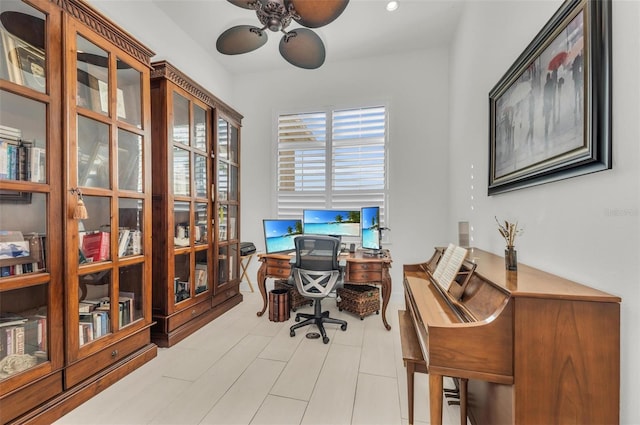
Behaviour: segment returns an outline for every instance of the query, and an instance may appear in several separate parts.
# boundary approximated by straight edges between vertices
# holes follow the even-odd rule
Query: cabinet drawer
[[[207,311],[211,308],[211,303],[209,297],[197,304],[190,306],[179,312],[173,315],[168,318],[168,331],[171,332],[172,331]]]
[[[144,328],[133,335],[117,342],[96,353],[89,356],[67,367],[65,371],[65,386],[67,389],[83,381],[101,370],[111,366],[146,345],[150,343],[150,332],[148,328]]]
[[[212,298],[211,305],[214,307],[239,294],[239,284],[235,284],[224,288],[223,290],[218,289],[216,295]]]
[[[275,278],[288,278],[290,274],[291,270],[291,269],[288,263],[286,263],[286,266],[273,266],[268,265],[267,270],[267,276]]]
[[[348,264],[350,274],[351,273],[358,272],[378,272],[382,270],[382,264],[379,262],[352,262]]]

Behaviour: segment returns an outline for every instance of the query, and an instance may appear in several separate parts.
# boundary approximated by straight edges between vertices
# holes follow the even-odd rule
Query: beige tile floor
[[[253,424],[389,425],[408,424],[406,376],[401,353],[396,311],[404,305],[399,301],[390,303],[386,316],[393,329],[386,331],[379,315],[371,315],[362,320],[346,312],[337,311],[334,299],[328,299],[322,305],[331,315],[348,321],[348,329],[342,332],[337,325],[327,325],[329,344],[306,338],[307,330],[301,328],[293,339],[289,334],[289,326],[294,323],[293,317],[287,322],[270,322],[266,314],[258,318],[255,313],[263,306],[259,292],[249,293],[247,283],[240,285],[245,299],[242,303],[173,347],[159,350],[157,357],[57,421],[56,425],[79,424]],[[415,424],[428,424],[428,387],[426,374],[416,374]],[[445,424],[459,424],[458,407],[445,406],[443,420]],[[311,311],[311,307],[303,307],[297,311]]]

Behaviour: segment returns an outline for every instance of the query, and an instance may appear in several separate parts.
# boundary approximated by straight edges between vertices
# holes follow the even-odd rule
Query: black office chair
[[[301,318],[307,319],[290,327],[290,337],[295,336],[295,329],[312,324],[316,324],[326,345],[329,341],[323,323],[332,323],[341,325],[343,332],[347,329],[347,321],[329,317],[329,311],[322,312],[321,300],[329,295],[341,279],[341,272],[338,261],[338,256],[340,245],[340,240],[334,237],[315,235],[303,235],[295,238],[296,258],[292,271],[293,278],[299,293],[304,297],[314,300],[314,314],[296,313],[295,321],[299,322]]]

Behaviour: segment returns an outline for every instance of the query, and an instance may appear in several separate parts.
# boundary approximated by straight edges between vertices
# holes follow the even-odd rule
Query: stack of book
[[[17,180],[37,182],[44,182],[46,177],[46,149],[35,146],[35,142],[23,140],[21,130],[6,126],[0,125],[0,179]]]

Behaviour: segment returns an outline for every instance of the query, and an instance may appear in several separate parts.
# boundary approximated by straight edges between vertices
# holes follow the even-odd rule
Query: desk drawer
[[[273,259],[269,258],[271,259],[267,259],[267,266],[270,267],[290,268],[290,259]]]
[[[291,270],[288,263],[287,262],[286,266],[272,266],[268,263],[267,270],[267,276],[275,278],[283,278],[285,279],[289,277]]]
[[[382,282],[382,264],[378,262],[370,262],[372,263],[364,262],[352,263],[348,264],[348,269],[347,278],[348,282],[359,283],[378,282]]]

